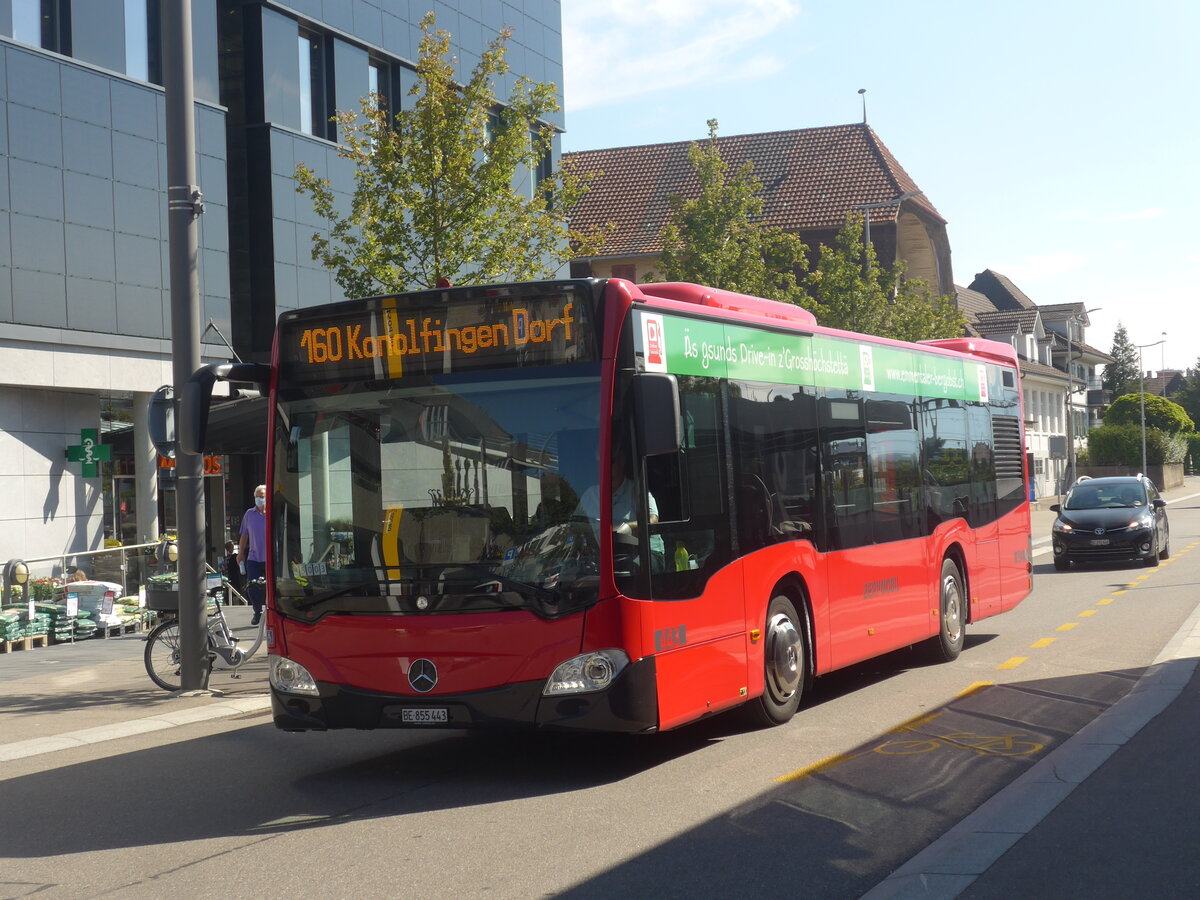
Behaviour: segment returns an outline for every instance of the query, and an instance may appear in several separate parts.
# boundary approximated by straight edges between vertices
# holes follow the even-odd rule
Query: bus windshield
[[[277,606],[286,614],[311,620],[331,612],[435,614],[523,609],[551,619],[593,604],[598,594],[598,549],[592,527],[579,510],[579,498],[599,480],[599,363],[584,362],[539,369],[465,373],[406,381],[332,385],[281,400],[277,408],[273,517]]]

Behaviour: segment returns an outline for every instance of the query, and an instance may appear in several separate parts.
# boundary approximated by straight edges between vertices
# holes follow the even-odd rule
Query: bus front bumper
[[[541,694],[545,681],[524,682],[476,692],[450,695],[397,695],[317,681],[319,697],[290,694],[271,688],[273,719],[278,729],[289,731],[342,729],[411,728],[417,729],[530,727],[563,730],[639,733],[658,729],[656,671],[654,657],[646,657],[627,666],[606,690],[546,697]]]

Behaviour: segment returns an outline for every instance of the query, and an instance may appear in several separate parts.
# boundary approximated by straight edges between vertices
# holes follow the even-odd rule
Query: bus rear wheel
[[[965,636],[965,623],[966,601],[962,575],[956,563],[948,558],[943,561],[939,583],[939,634],[928,642],[929,654],[934,662],[949,662],[957,658],[962,650]]]
[[[807,654],[802,621],[790,596],[780,594],[773,598],[768,609],[764,634],[764,672],[765,686],[763,695],[749,705],[748,711],[753,722],[758,725],[771,726],[785,723],[793,717],[799,705],[807,672]]]

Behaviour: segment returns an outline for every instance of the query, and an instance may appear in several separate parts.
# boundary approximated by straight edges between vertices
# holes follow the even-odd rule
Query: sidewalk
[[[239,679],[227,671],[214,670],[208,683],[215,696],[173,696],[161,690],[149,679],[143,662],[144,635],[128,635],[118,638],[59,645],[0,655],[0,762],[210,719],[269,710],[265,646],[237,672]],[[227,617],[244,646],[252,645],[256,629],[249,626],[250,610],[245,607],[227,608]]]
[[[1200,791],[1196,790],[1200,773],[1200,696],[1200,612],[1197,608],[1126,696],[865,895],[861,900],[934,900],[1002,898],[1025,895],[1059,897],[1197,896],[1200,892]],[[1055,514],[1046,510],[1033,512],[1034,560],[1049,552],[1049,533]],[[1200,476],[1188,476],[1183,486],[1163,494],[1171,504],[1200,497]]]

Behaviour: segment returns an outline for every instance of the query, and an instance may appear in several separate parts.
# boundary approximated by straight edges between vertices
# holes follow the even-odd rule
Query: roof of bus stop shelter
[[[269,405],[268,399],[264,397],[243,397],[221,402],[214,401],[210,409],[204,452],[216,455],[264,455],[265,451]],[[133,428],[127,428],[121,431],[112,431],[105,435],[105,443],[111,445],[117,454],[131,455],[133,451]]]

